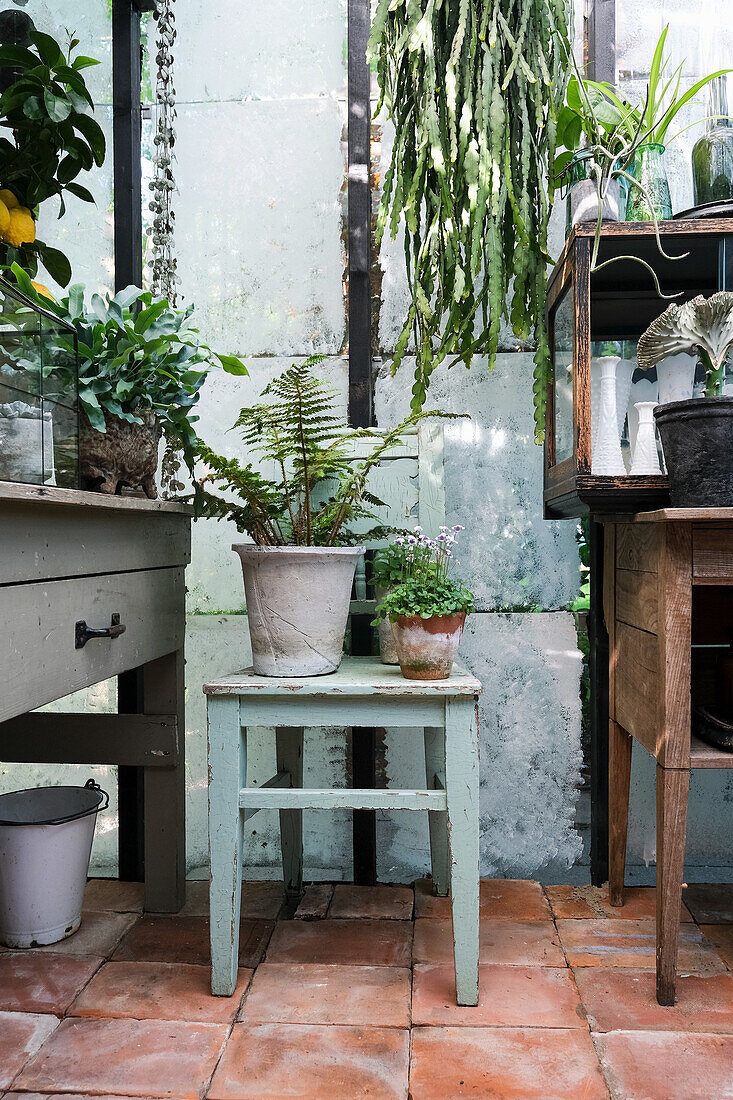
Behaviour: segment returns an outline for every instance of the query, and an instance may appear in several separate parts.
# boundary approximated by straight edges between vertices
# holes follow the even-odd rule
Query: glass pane
[[[729,66],[733,45],[733,25],[730,0],[706,0],[702,19],[700,7],[683,0],[658,0],[653,5],[644,0],[616,0],[617,58],[617,85],[622,93],[634,102],[643,100],[655,45],[665,26],[670,25],[664,51],[669,60],[664,74],[668,80],[680,63],[684,62],[679,95],[687,91],[700,77]],[[705,129],[704,120],[708,114],[708,90],[704,87],[675,117],[666,136],[664,162],[669,183],[674,213],[688,209],[694,205],[691,159],[693,146]],[[733,85],[728,77],[728,103],[733,95]]]
[[[76,53],[90,56],[101,62],[82,71],[95,107],[94,117],[104,132],[106,143],[106,159],[102,166],[80,174],[75,181],[90,191],[96,201],[88,203],[69,193],[65,193],[66,213],[59,219],[59,201],[53,197],[41,205],[38,218],[38,237],[48,245],[58,248],[68,257],[72,268],[71,283],[84,283],[90,293],[112,289],[114,282],[113,227],[112,73],[112,4],[107,0],[29,0],[22,9],[32,20],[37,30],[50,35],[65,49],[71,32],[80,41]],[[63,293],[42,266],[37,277],[55,294]]]
[[[6,385],[2,387],[0,407],[0,480],[42,484],[44,480],[43,452],[44,448],[44,433],[46,433],[46,444],[51,444],[49,433],[51,425],[50,419],[44,419],[41,400],[19,390],[15,391]]]
[[[555,310],[553,324],[554,404],[555,438],[555,462],[558,463],[573,456],[573,348],[574,326],[572,302],[572,291],[570,287],[565,292]]]

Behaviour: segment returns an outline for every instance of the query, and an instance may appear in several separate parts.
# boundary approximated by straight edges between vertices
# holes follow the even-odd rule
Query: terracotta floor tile
[[[685,902],[698,923],[705,924],[733,923],[733,883],[726,884],[692,884],[688,886],[684,893]]]
[[[359,886],[348,884],[337,884],[335,888],[327,917],[340,919],[358,918],[411,920],[413,915],[414,895],[411,887],[393,887],[385,885],[371,886]]]
[[[279,881],[258,881],[244,883],[241,904],[241,918],[273,920],[277,919],[285,899],[284,885]],[[209,916],[209,882],[203,881],[189,881],[186,885],[186,902],[179,915],[184,916]]]
[[[112,953],[124,936],[134,925],[139,918],[137,914],[126,913],[88,911],[82,913],[82,921],[78,930],[72,935],[57,943],[28,950],[28,954],[47,954],[106,957]]]
[[[693,975],[678,976],[676,1005],[671,1007],[660,1007],[656,1000],[656,980],[654,971],[617,968],[586,967],[576,969],[575,979],[592,1031],[604,1032],[619,1030],[672,1030],[721,1034],[733,1034],[733,975],[727,973],[704,977]]]
[[[294,915],[294,919],[309,921],[325,918],[333,895],[334,886],[328,884],[313,883],[306,886]]]
[[[551,921],[536,922],[482,919],[480,923],[480,962],[492,964],[565,967],[565,961],[554,925]],[[452,920],[416,919],[414,927],[413,962],[418,963],[450,963],[453,959]]]
[[[412,927],[410,922],[378,920],[307,921],[277,921],[267,952],[267,961],[281,963],[308,963],[389,966],[405,967],[410,965]]]
[[[704,936],[715,948],[729,970],[733,970],[733,925],[721,924],[702,924],[700,930]]]
[[[156,962],[109,962],[100,969],[72,1006],[71,1015],[98,1018],[119,1017],[140,1019],[183,1020],[195,1022],[229,1023],[234,1017],[254,971],[240,967],[237,988],[231,998],[212,996],[210,988],[211,976],[210,967]]]
[[[606,1100],[608,1096],[589,1033],[579,1030],[439,1027],[413,1029],[410,1081],[410,1100],[443,1100],[472,1097],[482,1100]]]
[[[276,1023],[318,1024],[405,1028],[410,1026],[411,973],[409,969],[400,967],[263,963],[258,969],[239,1016],[247,1024]]]
[[[413,1025],[445,1026],[587,1028],[584,1014],[571,971],[561,968],[480,965],[479,1005],[475,1007],[460,1007],[456,1005],[454,967],[450,964],[437,966],[419,965],[414,967],[412,1013]]]
[[[217,1062],[227,1031],[222,1025],[150,1020],[96,1020],[71,1018],[65,1020],[21,1072],[15,1084],[21,1091],[113,1094],[142,1097],[180,1097],[186,1100],[198,1100]]]
[[[42,1044],[60,1023],[55,1016],[24,1013],[0,1012],[0,1089],[8,1088],[29,1058],[38,1051]]]
[[[139,919],[122,941],[113,955],[113,961],[181,962],[196,965],[208,965],[210,961],[209,924],[207,918],[190,916],[168,916],[146,915]],[[272,931],[272,923],[260,920],[242,920],[240,927],[240,940],[239,957],[240,965],[254,967],[259,963]]]
[[[610,1089],[612,1100],[726,1100],[733,1095],[733,1037],[691,1034],[677,1032],[618,1031],[597,1036],[595,1042]]]
[[[76,1093],[72,1096],[67,1093],[8,1092],[3,1095],[3,1100],[102,1100],[99,1094],[81,1093]],[[133,1100],[131,1097],[105,1094],[103,1100]],[[135,1097],[134,1100],[156,1100],[158,1098],[147,1098]],[[165,1100],[182,1100],[180,1098],[169,1096]]]
[[[142,913],[145,887],[144,883],[132,882],[126,882],[114,879],[92,879],[87,883],[84,894],[83,909],[87,911],[106,911]]]
[[[621,921],[610,919],[566,919],[557,921],[557,927],[569,964],[574,967],[600,966],[613,967],[654,968],[656,963],[656,926],[653,920]],[[680,928],[680,940],[677,969],[679,973],[715,974],[724,971],[724,965],[712,946],[704,941],[701,933],[694,924],[682,924]]]
[[[8,952],[0,956],[0,1009],[10,1011],[63,1014],[103,961],[101,958],[80,957],[28,952]]]
[[[536,921],[546,919],[551,919],[552,915],[541,886],[536,882],[525,880],[490,879],[480,881],[480,908],[482,918]],[[433,883],[423,878],[415,883],[415,917],[448,918],[451,912],[451,898],[436,897],[433,893]]]
[[[284,1097],[306,1100],[355,1100],[365,1097],[375,1100],[406,1100],[408,1080],[409,1034],[407,1030],[349,1027],[325,1027],[283,1024],[257,1026],[236,1025],[215,1074],[207,1096],[211,1100],[271,1100]]]
[[[620,907],[611,906],[608,897],[608,886],[598,887],[591,886],[549,885],[544,888],[556,918],[585,919],[601,918],[612,919],[656,919],[656,890],[652,888],[626,887],[624,894],[624,905]],[[683,904],[681,916],[683,922],[692,922],[692,916]]]

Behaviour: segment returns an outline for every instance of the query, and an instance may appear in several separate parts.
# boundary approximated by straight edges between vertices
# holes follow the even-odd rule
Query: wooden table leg
[[[178,912],[185,901],[186,857],[185,832],[185,757],[184,658],[182,649],[145,664],[143,668],[143,709],[146,714],[176,714],[178,728],[177,761],[173,768],[146,768],[144,774],[144,832],[145,910],[152,912]]]
[[[303,863],[302,810],[279,810],[281,841],[281,848],[284,884],[289,901],[299,901],[302,891]],[[292,788],[301,788],[303,781],[303,727],[277,727],[276,734],[277,773],[290,772]]]
[[[441,811],[428,811],[430,840],[432,876],[436,894],[440,896],[446,896],[449,889],[449,864],[447,814]],[[445,788],[445,731],[443,727],[425,727],[424,734],[426,769],[426,785],[429,790]]]
[[[240,729],[238,696],[210,696],[207,701],[208,751],[208,797],[210,861],[210,931],[212,971],[211,988],[214,995],[231,996],[237,986],[242,867],[242,815],[239,808],[239,792],[246,784],[246,731]]]
[[[477,708],[470,696],[448,700],[446,704],[446,786],[449,842],[450,850],[453,929],[457,1004],[469,1006],[478,1004],[479,926],[479,770]]]
[[[611,719],[609,725],[609,898],[611,906],[622,906],[624,902],[624,884],[628,820],[629,797],[632,751],[632,736]]]
[[[657,832],[656,836],[657,858],[656,907],[656,952],[657,998],[659,1004],[669,1006],[675,1004],[676,968],[679,936],[688,797],[689,793],[689,769],[666,769],[657,764],[656,777]]]

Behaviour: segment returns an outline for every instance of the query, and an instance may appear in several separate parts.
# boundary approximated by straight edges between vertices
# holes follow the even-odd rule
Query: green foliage
[[[141,414],[151,409],[160,418],[168,444],[181,448],[186,462],[192,474],[198,438],[193,426],[199,418],[192,411],[199,398],[199,392],[209,369],[217,360],[229,374],[247,374],[245,366],[236,357],[216,355],[200,341],[198,331],[190,323],[193,306],[183,311],[172,308],[165,299],[154,299],[151,293],[131,286],[106,299],[95,293],[86,307],[84,289],[80,284],[72,286],[67,297],[55,302],[37,296],[26,273],[15,264],[13,270],[20,289],[44,308],[52,311],[76,329],[79,357],[79,402],[92,427],[104,434],[108,417],[112,416],[134,423],[142,423]],[[65,351],[73,348],[73,342],[59,337],[58,343]]]
[[[412,300],[392,360],[396,371],[413,336],[417,357],[412,408],[423,406],[431,373],[447,356],[470,366],[474,354],[487,354],[491,370],[497,354],[502,316],[508,316],[515,333],[525,341],[534,330],[538,371],[534,400],[539,411],[544,411],[549,351],[544,315],[547,255],[547,227],[554,186],[545,173],[554,156],[556,123],[565,90],[571,4],[566,0],[523,0],[522,4],[482,0],[378,0],[368,53],[376,64],[381,100],[396,128],[391,162],[385,177],[377,231],[379,241],[387,228],[393,238],[404,220],[406,263]],[[513,283],[511,308],[506,300]]]
[[[389,618],[392,622],[399,616],[409,616],[418,615],[426,619],[441,615],[448,615],[461,612],[470,613],[474,611],[473,595],[463,583],[447,576],[413,576],[383,598],[376,611],[377,619]]]
[[[380,551],[378,562],[382,577],[392,576],[395,586],[377,606],[375,623],[384,618],[394,619],[399,615],[420,615],[424,618],[463,611],[469,613],[473,610],[473,595],[461,581],[455,581],[447,575],[458,533],[464,529],[460,524],[450,528],[443,526],[435,539],[427,537],[418,525],[412,535],[398,537],[386,551]],[[376,572],[377,583],[387,586]]]
[[[0,187],[10,189],[24,206],[32,210],[56,194],[60,199],[60,217],[65,211],[64,197],[67,192],[86,202],[94,202],[93,195],[76,180],[80,174],[102,164],[105,156],[105,139],[101,128],[91,115],[93,103],[82,74],[82,69],[98,64],[95,59],[77,54],[78,40],[71,36],[66,51],[49,35],[30,29],[27,42],[0,45],[0,64],[5,88],[0,99]],[[0,266],[8,267],[15,262],[32,275],[36,274],[39,260],[60,285],[67,286],[71,276],[70,264],[63,253],[37,240],[17,247],[0,242]]]
[[[368,429],[349,429],[343,419],[333,413],[336,391],[311,375],[311,369],[324,357],[312,356],[301,364],[293,365],[266,387],[260,396],[270,399],[241,410],[234,427],[239,428],[247,450],[266,462],[274,472],[274,477],[263,476],[250,462],[243,466],[238,460],[222,457],[201,443],[196,451],[209,470],[199,483],[204,514],[219,519],[232,519],[240,532],[247,532],[258,545],[331,545],[356,543],[360,539],[348,529],[354,521],[376,518],[372,510],[383,503],[366,489],[367,477],[386,451],[399,444],[401,435],[424,417],[446,415],[436,411],[414,413],[396,428],[382,435]],[[350,455],[352,441],[374,438],[374,447],[367,458],[356,462]],[[212,484],[225,493],[233,490],[239,501],[211,493],[205,486]],[[381,526],[360,537],[383,535],[386,531]]]
[[[390,589],[403,582],[407,577],[408,565],[402,546],[391,544],[376,553],[372,566],[372,580],[374,584],[384,589]]]

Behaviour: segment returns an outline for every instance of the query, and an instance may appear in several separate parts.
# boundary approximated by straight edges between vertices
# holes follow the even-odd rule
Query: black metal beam
[[[141,70],[140,5],[132,0],[113,0],[112,11],[113,127],[114,215],[114,235],[115,291],[131,284],[142,285],[142,188],[141,165],[141,104],[140,100]]]
[[[615,0],[593,0],[586,18],[586,64],[587,74],[591,79],[615,83],[616,75],[616,29]]]
[[[349,410],[351,423],[355,426],[370,426],[373,414],[371,364],[370,271],[371,203],[370,178],[370,131],[371,125],[370,72],[366,57],[370,20],[370,0],[348,0],[348,275],[349,341]]]
[[[349,418],[352,426],[370,426],[373,422],[370,286],[371,191],[370,184],[370,134],[371,130],[370,73],[366,55],[370,24],[370,0],[348,0],[348,282]],[[353,839],[354,881],[361,885],[372,885],[376,880],[376,816],[374,811],[353,811]],[[370,788],[375,786],[375,730],[361,728],[352,731],[352,778],[354,787]],[[351,631],[352,654],[368,656],[371,652],[370,616],[352,616]]]

